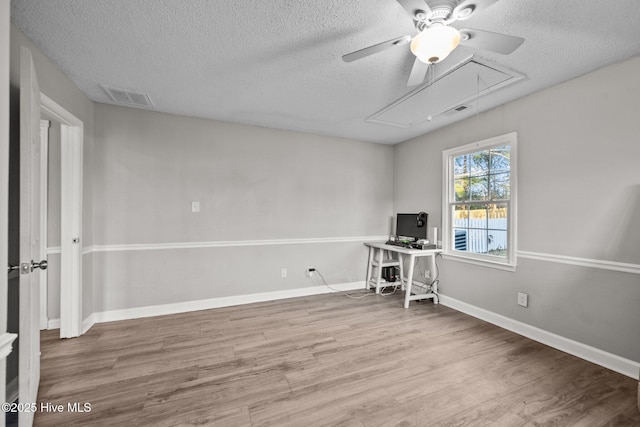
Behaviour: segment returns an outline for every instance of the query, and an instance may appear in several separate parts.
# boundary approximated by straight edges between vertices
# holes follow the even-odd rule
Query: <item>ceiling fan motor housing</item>
[[[448,25],[457,20],[464,20],[469,18],[476,10],[476,4],[472,2],[465,2],[461,0],[435,0],[430,2],[425,2],[428,10],[416,10],[413,17],[416,27],[419,32],[430,26],[434,23],[441,23]]]

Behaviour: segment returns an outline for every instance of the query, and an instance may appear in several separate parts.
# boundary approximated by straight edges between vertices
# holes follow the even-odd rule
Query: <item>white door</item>
[[[18,372],[19,402],[24,403],[36,403],[40,376],[40,341],[39,330],[41,269],[46,268],[46,260],[40,260],[40,176],[40,92],[30,51],[23,47],[21,51],[20,86],[20,253],[20,266],[19,347],[19,365]],[[30,412],[19,412],[19,426],[32,426],[34,413]]]

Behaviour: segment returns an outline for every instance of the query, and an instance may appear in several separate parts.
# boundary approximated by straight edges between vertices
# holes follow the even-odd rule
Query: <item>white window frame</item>
[[[511,271],[515,271],[517,263],[516,255],[517,249],[517,154],[517,132],[510,133],[457,147],[443,151],[443,183],[442,212],[443,230],[442,243],[443,255],[444,259],[450,259]],[[507,254],[505,258],[490,255],[471,253],[463,251],[457,251],[453,248],[451,216],[452,204],[454,200],[453,159],[457,156],[484,150],[505,145],[510,145],[510,198],[507,204],[509,214],[507,224]]]

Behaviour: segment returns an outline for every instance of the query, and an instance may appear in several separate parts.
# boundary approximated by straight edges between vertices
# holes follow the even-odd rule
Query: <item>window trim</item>
[[[471,143],[465,145],[443,150],[442,227],[443,234],[442,239],[443,258],[450,259],[510,271],[515,271],[517,263],[516,255],[517,251],[517,163],[517,131]],[[507,240],[508,246],[506,260],[495,256],[457,251],[452,250],[452,238],[450,208],[452,202],[454,181],[451,177],[453,169],[453,160],[455,156],[471,153],[505,145],[510,145],[510,198],[508,204],[509,215],[508,219]]]

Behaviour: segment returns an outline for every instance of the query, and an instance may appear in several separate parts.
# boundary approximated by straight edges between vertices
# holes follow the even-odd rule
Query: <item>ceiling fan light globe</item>
[[[410,47],[413,54],[421,61],[428,64],[433,64],[441,61],[447,57],[458,45],[461,39],[459,31],[452,27],[444,25],[438,25],[434,24],[421,32],[412,40]]]

